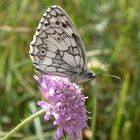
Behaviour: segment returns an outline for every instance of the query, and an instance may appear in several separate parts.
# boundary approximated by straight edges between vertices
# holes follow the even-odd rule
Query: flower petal
[[[56,133],[54,137],[55,140],[58,140],[62,137],[63,133],[63,129],[58,127]]]

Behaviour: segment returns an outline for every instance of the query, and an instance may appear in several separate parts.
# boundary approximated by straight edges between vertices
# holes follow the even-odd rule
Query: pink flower
[[[57,76],[53,76],[43,75],[41,80],[39,77],[35,76],[35,78],[38,82],[40,86],[41,93],[43,97],[43,100],[38,102],[38,106],[39,105],[46,110],[46,113],[44,117],[45,120],[48,121],[52,115],[54,118],[54,123],[53,123],[57,128],[57,130],[54,138],[56,139],[54,140],[59,140],[63,135],[65,132],[69,134],[71,140],[74,140],[76,135],[76,139],[81,140],[82,130],[85,127],[87,127],[86,119],[87,121],[86,115],[85,102],[85,98],[80,89],[79,86],[74,83],[68,82],[70,81],[66,78],[59,77]]]

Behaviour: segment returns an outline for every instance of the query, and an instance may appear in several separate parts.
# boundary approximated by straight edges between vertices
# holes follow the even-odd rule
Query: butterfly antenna
[[[99,74],[99,76],[106,76],[114,78],[120,81],[121,82],[122,81],[120,77],[115,75],[107,74]]]
[[[100,72],[97,73],[98,76],[106,76],[114,78],[120,81],[121,82],[122,81],[120,77],[115,75],[109,74],[105,74],[101,73],[101,69]],[[105,65],[101,68],[104,69],[107,67],[110,67],[110,64],[106,65]]]

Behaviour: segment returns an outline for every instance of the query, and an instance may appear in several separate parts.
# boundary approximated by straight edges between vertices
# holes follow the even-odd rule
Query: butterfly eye
[[[40,55],[43,56],[47,55],[46,54],[46,50],[42,48],[40,51]]]
[[[94,79],[96,76],[94,73],[90,72],[87,73],[87,78],[90,80]]]

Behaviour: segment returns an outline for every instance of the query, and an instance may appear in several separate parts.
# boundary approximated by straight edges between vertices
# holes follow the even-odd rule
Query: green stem
[[[13,135],[27,124],[37,117],[45,113],[45,110],[43,109],[35,113],[29,117],[24,120],[13,129],[6,135],[0,140],[6,140],[10,139]]]
[[[96,87],[94,83],[94,88],[92,83],[92,90],[94,94],[93,97],[93,108],[92,113],[93,115],[92,116],[91,127],[92,131],[92,135],[91,140],[94,140],[95,138],[95,131],[96,123],[97,109],[97,92],[95,88]]]
[[[119,129],[121,124],[122,118],[124,114],[123,115],[124,110],[123,112],[125,105],[126,99],[129,88],[130,76],[128,72],[127,71],[124,77],[124,80],[120,94],[120,97],[118,105],[118,109],[114,123],[112,130],[111,140],[118,140],[119,138]]]

